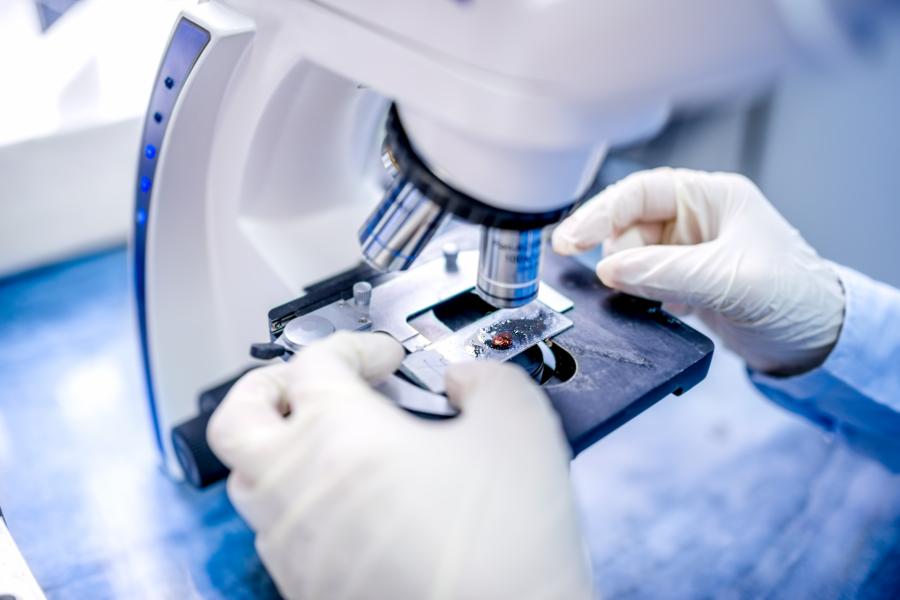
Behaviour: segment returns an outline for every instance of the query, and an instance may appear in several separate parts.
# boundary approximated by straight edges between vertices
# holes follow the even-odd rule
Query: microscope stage
[[[543,387],[559,415],[575,455],[669,394],[682,394],[706,377],[714,347],[708,338],[661,310],[660,304],[614,292],[601,284],[592,271],[573,259],[545,252],[540,300],[516,309],[495,310],[473,294],[477,256],[475,252],[456,252],[454,247],[443,259],[424,256],[419,265],[405,272],[383,275],[364,265],[307,289],[305,296],[269,311],[271,339],[293,352],[312,340],[291,338],[285,326],[292,322],[293,330],[324,336],[334,330],[385,331],[403,344],[409,353],[399,373],[380,389],[413,412],[448,417],[456,413],[443,395],[443,371],[447,365],[464,360],[512,360],[527,370]],[[353,284],[363,280],[373,285],[368,306],[353,300]],[[431,248],[470,245],[465,230],[436,241]]]

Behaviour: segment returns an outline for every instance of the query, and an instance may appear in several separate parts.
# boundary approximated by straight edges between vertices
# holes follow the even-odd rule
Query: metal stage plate
[[[602,285],[592,271],[574,259],[559,256],[547,249],[544,256],[541,301],[515,310],[544,312],[539,320],[547,325],[538,336],[522,340],[521,350],[542,339],[549,339],[564,363],[570,355],[574,360],[567,378],[552,378],[543,386],[560,417],[575,455],[669,394],[686,392],[706,376],[714,349],[710,339],[663,311],[657,303],[617,293]],[[269,324],[274,340],[289,320],[306,315],[327,316],[341,329],[385,331],[393,336],[411,352],[401,370],[411,379],[436,392],[443,391],[442,371],[450,363],[469,358],[472,336],[490,329],[490,324],[508,317],[501,310],[450,334],[442,340],[428,339],[412,326],[413,319],[431,307],[468,292],[474,286],[477,257],[471,250],[458,253],[458,270],[447,271],[442,260],[434,255],[445,242],[471,249],[475,238],[472,228],[461,227],[431,244],[431,256],[424,256],[411,271],[386,276],[376,274],[365,265],[309,289],[305,296],[269,311]],[[371,321],[361,325],[355,314],[348,314],[353,283],[364,280],[373,283]],[[501,360],[518,354],[488,350],[488,354]],[[441,327],[432,321],[428,328]]]

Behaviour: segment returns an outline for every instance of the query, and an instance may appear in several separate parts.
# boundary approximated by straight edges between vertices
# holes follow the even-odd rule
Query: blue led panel
[[[144,126],[136,184],[134,252],[134,278],[139,329],[144,372],[156,439],[160,451],[164,453],[163,435],[157,419],[148,344],[145,293],[146,289],[145,266],[147,230],[150,225],[150,203],[158,155],[164,148],[166,132],[171,114],[184,84],[197,61],[210,40],[210,33],[187,19],[182,18],[176,27],[155,82]]]

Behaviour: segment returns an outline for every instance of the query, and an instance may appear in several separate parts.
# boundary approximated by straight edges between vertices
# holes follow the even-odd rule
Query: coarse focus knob
[[[212,451],[206,440],[206,431],[212,412],[204,412],[196,417],[177,426],[171,431],[171,439],[176,458],[181,466],[186,480],[195,487],[201,489],[224,478],[229,474],[229,470]]]

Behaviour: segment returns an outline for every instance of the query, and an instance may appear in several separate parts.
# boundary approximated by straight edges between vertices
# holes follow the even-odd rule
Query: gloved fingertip
[[[608,192],[602,192],[583,205],[556,227],[551,236],[551,244],[555,252],[564,255],[579,254],[590,250],[607,238],[613,233],[612,222],[607,199]]]
[[[621,287],[620,268],[620,262],[615,255],[610,255],[603,259],[596,265],[595,272],[602,283],[607,287],[616,289]]]
[[[463,402],[460,398],[464,398],[471,387],[477,385],[477,376],[479,369],[479,365],[474,361],[453,364],[448,367],[445,373],[445,389],[449,400],[452,405],[459,410],[462,410],[461,402]]]
[[[397,370],[405,357],[403,346],[387,333],[378,332],[366,335],[372,339],[367,343],[366,354],[367,359],[363,366],[363,376],[367,379],[376,379],[385,377]]]
[[[566,256],[578,253],[577,239],[572,234],[572,226],[567,226],[567,222],[563,221],[557,228],[553,230],[551,237],[551,246],[556,253]]]
[[[455,364],[449,367],[445,375],[445,386],[448,399],[452,405],[463,413],[468,415],[479,414],[483,415],[505,410],[525,411],[520,402],[525,397],[533,393],[541,394],[540,390],[524,370],[512,364],[481,360],[473,361]]]
[[[242,461],[247,452],[247,440],[253,438],[255,430],[245,431],[235,426],[234,419],[223,417],[224,413],[216,411],[211,417],[207,426],[206,437],[207,444],[217,458],[230,469],[234,470]],[[254,426],[247,424],[248,430]]]
[[[222,461],[221,457],[226,455],[229,444],[229,433],[223,424],[221,415],[215,411],[211,416],[206,428],[206,440],[208,445],[215,455]]]
[[[502,384],[502,382],[516,375],[514,368],[507,364],[490,361],[480,361],[472,360],[451,365],[445,373],[445,387],[449,401],[457,409],[465,411],[466,405],[476,391],[490,389]]]
[[[384,333],[366,333],[339,331],[323,341],[312,345],[303,351],[306,355],[306,362],[311,355],[319,358],[332,357],[368,381],[375,381],[391,374],[398,368],[405,355],[403,348],[394,338]]]

